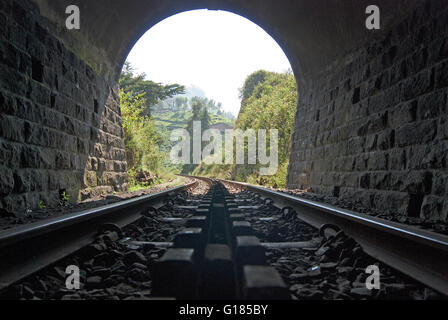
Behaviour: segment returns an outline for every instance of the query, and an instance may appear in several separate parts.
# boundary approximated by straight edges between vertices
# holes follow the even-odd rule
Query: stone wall
[[[359,203],[366,207],[388,211],[392,214],[447,221],[448,203],[448,118],[447,114],[448,72],[448,1],[425,1],[413,15],[396,24],[385,37],[349,54],[343,61],[337,61],[324,72],[318,80],[301,89],[296,118],[288,180],[289,188],[311,188],[313,192],[338,197]]]
[[[49,32],[35,5],[27,1],[0,0],[0,95],[0,208],[16,213],[27,208],[35,208],[41,200],[47,205],[56,205],[62,192],[66,192],[72,201],[78,200],[92,194],[124,190],[127,186],[125,154],[118,91],[118,85],[110,85]]]

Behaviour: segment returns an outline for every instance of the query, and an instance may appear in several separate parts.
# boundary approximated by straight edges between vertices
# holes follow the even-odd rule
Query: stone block
[[[431,172],[419,171],[411,171],[409,172],[391,173],[390,180],[391,188],[396,191],[402,192],[406,192],[410,194],[419,194],[423,193],[426,194],[430,194],[432,189],[433,180],[433,176]]]
[[[232,224],[232,234],[234,237],[243,236],[252,236],[254,232],[250,223],[246,221],[233,221]]]
[[[447,216],[447,211],[446,200],[442,198],[433,196],[426,196],[423,201],[421,209],[420,217],[428,221],[437,222],[446,222]]]
[[[433,120],[426,121],[418,122],[404,125],[396,129],[396,142],[398,146],[402,147],[412,145],[430,143],[434,138],[436,133],[437,127],[437,122]]]
[[[371,193],[371,206],[376,209],[388,211],[391,211],[398,215],[402,214],[406,214],[408,208],[409,200],[409,195],[406,193],[395,192],[389,191],[376,191]]]
[[[31,88],[30,97],[33,102],[45,107],[49,107],[50,106],[50,102],[51,94],[49,89],[45,86],[35,81],[31,81]]]
[[[409,102],[403,103],[391,109],[389,113],[388,122],[388,126],[392,128],[397,128],[409,123],[416,121],[417,115],[417,101],[413,101]]]
[[[236,246],[235,250],[236,254],[236,261],[239,266],[250,265],[262,265],[266,263],[266,259],[265,250],[263,246],[261,246],[259,239],[253,236],[237,236],[236,239]]]
[[[432,168],[436,169],[447,168],[447,159],[448,142],[444,141],[425,145],[415,145],[410,147],[406,149],[407,169],[412,170],[428,169]]]
[[[437,65],[436,67],[435,76],[435,87],[438,89],[446,87],[448,87],[448,60],[445,60]]]
[[[395,131],[390,129],[386,129],[384,130],[378,134],[377,139],[377,143],[378,149],[383,150],[387,150],[393,148],[395,143]]]
[[[204,242],[204,234],[202,228],[186,228],[178,233],[175,237],[174,242],[174,248],[188,248],[195,249],[196,253],[199,253],[199,251],[205,249],[203,248]]]
[[[18,118],[9,116],[0,113],[0,137],[6,140],[17,142],[21,142],[21,143],[25,142],[25,128],[24,121]]]
[[[441,139],[448,140],[448,117],[444,116],[446,117],[441,117],[439,118],[438,131],[438,138]]]
[[[367,170],[372,171],[388,170],[387,169],[388,162],[387,157],[387,153],[381,152],[373,152],[375,153],[370,153],[368,158],[367,165]]]
[[[195,216],[193,217],[188,219],[186,223],[186,227],[189,228],[199,228],[203,230],[206,235],[208,232],[208,218],[205,216]]]
[[[289,291],[283,280],[277,270],[271,267],[261,266],[244,266],[244,279],[243,292],[245,300],[290,300],[290,296]]]
[[[98,180],[97,173],[94,171],[86,171],[84,175],[84,183],[83,187],[86,188],[97,187],[98,185]]]
[[[210,244],[206,246],[204,265],[203,286],[203,296],[213,300],[231,300],[235,299],[236,290],[234,268],[230,247],[224,245],[214,244]]]
[[[0,195],[3,196],[9,195],[14,189],[15,185],[15,181],[13,173],[13,171],[9,168],[2,166],[0,166]]]
[[[433,178],[434,183],[433,188],[433,194],[439,196],[443,197],[448,198],[448,173],[444,172],[438,172],[437,174],[436,172],[434,179]]]
[[[424,94],[430,91],[432,83],[431,80],[431,70],[426,69],[404,81],[402,85],[401,98],[402,101],[407,101],[414,98]],[[441,78],[443,79],[443,75]]]
[[[446,114],[446,103],[447,99],[445,90],[437,90],[439,91],[432,92],[426,95],[419,98],[418,103],[418,119],[425,120],[439,117]]]
[[[177,249],[169,249],[162,258],[152,266],[151,272],[153,281],[153,295],[163,297],[174,297],[178,299],[194,299],[197,297],[198,283],[198,273],[194,263],[194,249]]]

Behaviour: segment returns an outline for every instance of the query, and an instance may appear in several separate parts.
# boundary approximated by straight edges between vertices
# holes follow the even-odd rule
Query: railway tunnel
[[[428,219],[446,221],[448,208],[448,176],[447,172],[448,130],[447,122],[448,62],[448,6],[445,0],[429,1],[406,0],[394,1],[378,0],[374,3],[381,9],[381,30],[367,30],[365,24],[368,1],[242,0],[166,0],[162,1],[80,0],[0,0],[1,47],[0,72],[0,193],[2,210],[14,212],[33,207],[43,198],[47,204],[57,203],[61,193],[66,192],[74,199],[82,199],[99,193],[125,190],[127,186],[126,164],[118,92],[118,79],[123,63],[134,44],[148,29],[169,16],[193,9],[225,10],[244,16],[260,26],[276,40],[290,60],[299,87],[299,99],[292,142],[288,182],[290,188],[310,188],[314,192],[358,201],[365,206],[410,216],[422,216]],[[69,30],[65,27],[66,7],[73,4],[80,8],[81,25],[79,30]]]

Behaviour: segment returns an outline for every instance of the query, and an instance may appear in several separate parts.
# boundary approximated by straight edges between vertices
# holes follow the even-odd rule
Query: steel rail
[[[123,201],[108,205],[34,223],[29,224],[0,232],[0,290],[10,286],[20,280],[64,258],[91,243],[100,226],[105,223],[112,223],[122,227],[134,222],[142,217],[142,210],[149,206],[157,208],[161,206],[175,194],[188,189],[196,187],[197,181],[161,192]]]
[[[299,218],[317,228],[324,224],[332,223],[338,226],[345,232],[356,240],[363,248],[366,253],[380,261],[443,294],[448,296],[448,236],[410,226],[339,208],[331,205],[320,203],[245,183],[223,180],[218,181],[255,192],[273,200],[275,205],[280,208],[289,207],[293,208]]]

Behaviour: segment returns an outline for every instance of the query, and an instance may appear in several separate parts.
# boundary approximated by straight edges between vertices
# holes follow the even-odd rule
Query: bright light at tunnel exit
[[[291,69],[291,65],[283,51],[273,38],[256,24],[241,16],[225,11],[194,10],[175,15],[164,20],[153,27],[139,40],[128,56],[128,60],[139,73],[145,72],[149,80],[166,84],[177,83],[188,87],[193,85],[205,91],[207,98],[223,103],[224,110],[232,112],[236,117],[240,108],[239,90],[243,85],[247,76],[256,71],[262,69],[274,72],[285,72]]]

